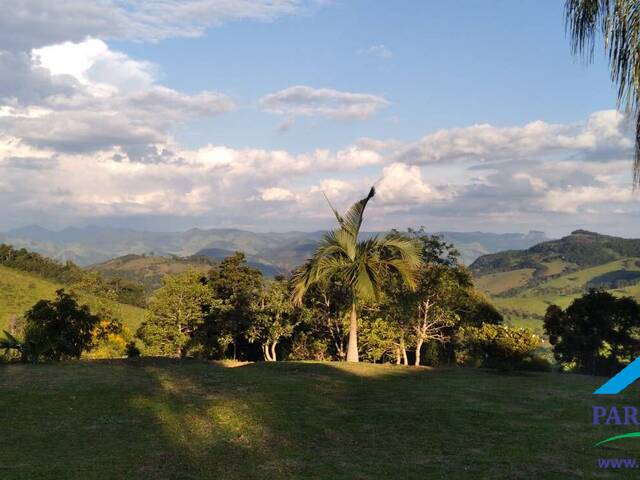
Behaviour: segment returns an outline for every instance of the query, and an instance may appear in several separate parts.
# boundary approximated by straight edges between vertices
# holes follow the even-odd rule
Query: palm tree
[[[379,298],[383,280],[390,272],[397,272],[410,288],[415,288],[414,272],[420,263],[420,249],[412,239],[398,233],[391,233],[384,236],[360,241],[359,236],[365,208],[370,199],[376,194],[373,186],[368,195],[350,208],[343,217],[329,204],[335,215],[339,224],[339,228],[323,235],[313,256],[302,265],[293,275],[294,302],[300,303],[305,293],[313,284],[327,282],[340,281],[350,290],[352,299],[347,357],[348,362],[358,362],[357,325],[357,309],[360,302]]]
[[[596,38],[600,33],[604,38],[605,49],[608,54],[612,81],[618,88],[618,107],[622,106],[635,116],[636,130],[633,182],[634,187],[640,186],[640,22],[640,0],[566,0],[565,7],[566,28],[570,32],[573,54],[583,54],[587,60],[592,60]]]

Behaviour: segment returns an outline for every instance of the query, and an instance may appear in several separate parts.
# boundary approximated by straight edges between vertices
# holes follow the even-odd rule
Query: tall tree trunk
[[[401,339],[400,350],[402,354],[403,365],[407,365],[409,364],[408,359],[405,342],[404,341],[404,335]]]
[[[354,301],[352,306],[350,322],[350,326],[348,343],[347,356],[347,362],[359,362],[358,354],[357,331],[357,319],[356,306]]]
[[[274,341],[271,346],[271,357],[272,361],[277,361],[276,350],[276,348],[277,342]]]
[[[415,366],[419,366],[420,362],[421,348],[424,342],[424,340],[422,339],[418,339],[416,344],[415,355]]]
[[[401,364],[401,352],[400,347],[397,347],[395,351],[396,357],[396,364],[399,365]]]

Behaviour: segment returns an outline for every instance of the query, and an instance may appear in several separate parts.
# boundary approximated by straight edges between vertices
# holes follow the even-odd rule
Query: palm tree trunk
[[[352,306],[350,322],[350,326],[348,343],[347,358],[347,362],[359,362],[358,352],[357,333],[357,315],[355,302],[353,302]]]

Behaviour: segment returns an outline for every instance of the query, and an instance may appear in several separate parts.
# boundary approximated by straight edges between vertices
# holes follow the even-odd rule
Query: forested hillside
[[[580,230],[576,230],[562,239],[544,242],[522,251],[512,250],[480,257],[470,266],[478,287],[491,297],[493,302],[511,323],[530,326],[540,330],[543,315],[550,304],[556,304],[565,307],[572,301],[590,288],[603,288],[619,296],[631,296],[640,299],[640,239],[627,239]]]

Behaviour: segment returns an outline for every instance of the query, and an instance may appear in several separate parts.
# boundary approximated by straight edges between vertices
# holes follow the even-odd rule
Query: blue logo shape
[[[619,393],[640,377],[640,357],[637,358],[618,373],[594,392],[594,394],[604,394],[613,395]]]

